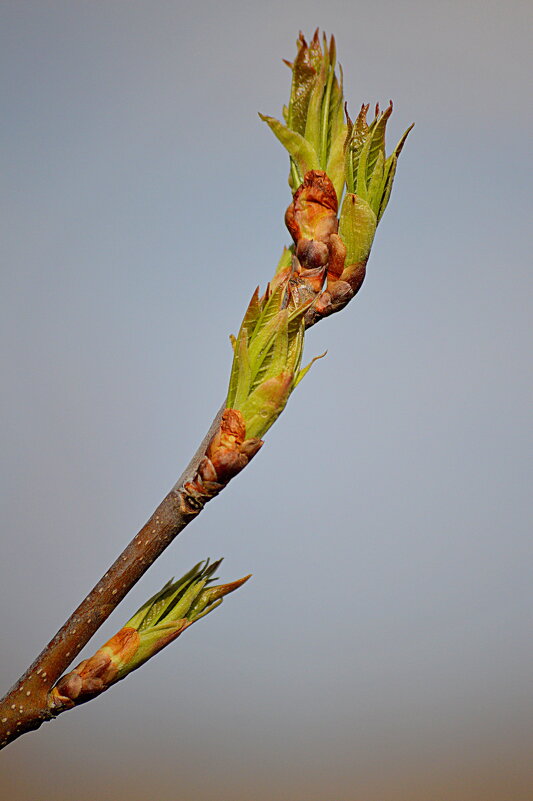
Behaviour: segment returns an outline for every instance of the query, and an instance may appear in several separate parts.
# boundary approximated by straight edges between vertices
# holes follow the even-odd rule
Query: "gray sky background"
[[[254,464],[182,534],[112,617],[85,655],[115,631],[164,582],[207,555],[225,557],[221,578],[255,574],[247,586],[150,664],[101,698],[13,744],[2,756],[4,798],[21,800],[310,801],[526,801],[533,796],[533,700],[530,370],[531,312],[531,5],[526,2],[277,2],[1,2],[2,147],[1,402],[2,422],[2,686],[8,688],[149,515],[185,466],[224,396],[231,357],[228,334],[236,331],[253,288],[268,281],[287,237],[282,220],[289,198],[285,153],[255,112],[279,116],[289,90],[289,75],[280,58],[292,58],[299,28],[310,34],[317,25],[336,35],[351,111],[365,101],[395,102],[389,146],[414,119],[416,126],[401,158],[392,200],[378,232],[364,289],[347,310],[308,333],[307,357],[329,350],[291,399]]]

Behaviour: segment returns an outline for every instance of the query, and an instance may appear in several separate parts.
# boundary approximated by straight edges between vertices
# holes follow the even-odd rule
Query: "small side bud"
[[[241,433],[232,446],[249,460],[262,444],[261,439],[284,409],[289,397],[299,380],[304,338],[304,316],[322,286],[325,273],[325,265],[295,272],[295,265],[299,265],[298,256],[293,255],[292,273],[286,273],[283,279],[273,282],[255,309],[252,323],[249,309],[246,313],[237,338],[223,421],[226,415],[238,415],[243,423],[245,434]],[[319,238],[328,227],[324,222],[333,216],[334,226],[336,230],[336,196],[330,181],[324,173],[307,173],[305,184],[292,207],[294,224],[308,233],[314,234],[315,238],[298,240],[300,256],[312,254],[312,260],[321,261],[330,254],[328,245]],[[216,434],[206,453],[216,469],[215,454],[223,439]],[[299,303],[299,292],[303,287],[311,295],[310,299]],[[278,277],[288,268],[283,262]]]
[[[49,709],[54,716],[69,708],[87,701],[108,689],[111,685],[124,678],[173,641],[188,627],[220,605],[224,596],[237,589],[248,580],[250,575],[225,585],[209,586],[215,579],[213,575],[221,563],[221,559],[211,564],[208,560],[198,564],[178,581],[170,581],[155,595],[144,604],[122,629],[118,632],[90,658],[83,661],[75,668],[59,680],[49,694]]]

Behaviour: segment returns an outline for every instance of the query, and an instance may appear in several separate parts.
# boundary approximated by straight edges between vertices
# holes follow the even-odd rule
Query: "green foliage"
[[[293,310],[283,307],[287,287],[282,283],[274,292],[268,293],[260,302],[257,289],[250,302],[234,345],[234,357],[225,407],[239,410],[246,422],[246,438],[261,438],[283,410],[292,391],[310,367],[300,368],[303,350],[304,330],[304,316],[311,303],[306,303]]]
[[[317,29],[309,45],[301,34],[297,43],[297,53],[294,63],[288,65],[292,70],[291,94],[288,107],[284,108],[284,124],[274,118],[260,114],[261,119],[265,121],[290,154],[290,165],[289,183],[293,193],[302,182],[306,171],[319,169],[327,172],[335,188],[339,201],[342,194],[344,183],[343,151],[347,128],[343,116],[343,101],[342,74],[336,75],[336,56],[335,39],[331,37],[329,44],[324,34],[321,44]]]

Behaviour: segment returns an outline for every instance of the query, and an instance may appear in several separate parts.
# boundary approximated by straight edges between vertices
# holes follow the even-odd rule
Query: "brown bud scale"
[[[204,456],[193,479],[182,487],[180,493],[181,510],[190,515],[197,514],[211,498],[215,497],[227,484],[230,480],[242,470],[259,450],[263,443],[258,439],[246,439],[246,425],[241,413],[233,409],[225,409],[218,429],[208,445]]]

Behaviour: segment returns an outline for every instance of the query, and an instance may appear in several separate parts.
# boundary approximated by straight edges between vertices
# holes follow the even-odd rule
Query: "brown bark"
[[[224,408],[221,408],[197,452],[176,484],[164,499],[147,522],[23,675],[0,702],[0,749],[24,733],[38,728],[53,716],[49,703],[49,693],[54,684],[124,597],[165,549],[196,515],[201,507],[193,512],[185,502],[184,484],[194,480],[208,447],[219,428]]]

